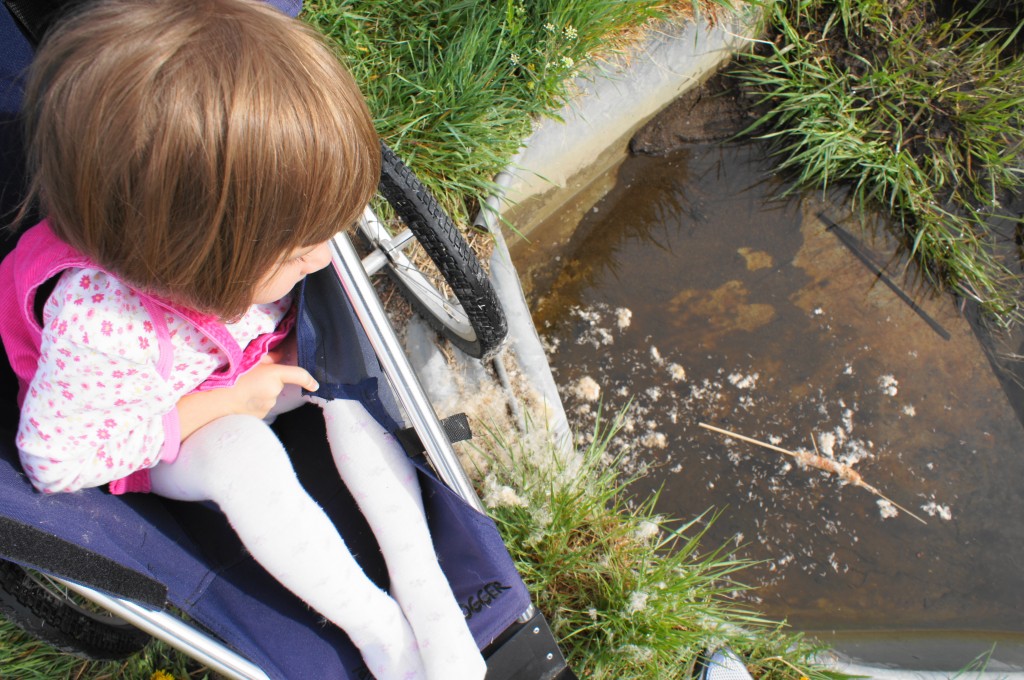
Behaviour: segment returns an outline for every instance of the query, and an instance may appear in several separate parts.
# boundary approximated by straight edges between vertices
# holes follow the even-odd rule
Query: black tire
[[[62,593],[56,583],[48,582],[46,577],[10,562],[0,560],[0,612],[27,633],[63,652],[90,659],[101,660],[123,659],[140,651],[151,640],[149,635],[113,615],[79,603],[73,595]]]
[[[433,283],[423,264],[415,264],[400,248],[391,248],[388,243],[396,231],[379,222],[373,228],[365,219],[361,221],[360,231],[369,244],[387,257],[386,271],[413,309],[454,345],[472,357],[485,357],[497,349],[508,334],[506,318],[490,281],[470,247],[451,219],[440,207],[434,198],[390,148],[382,144],[382,175],[379,187],[380,194],[393,209],[397,217],[412,233],[454,296],[445,294]]]

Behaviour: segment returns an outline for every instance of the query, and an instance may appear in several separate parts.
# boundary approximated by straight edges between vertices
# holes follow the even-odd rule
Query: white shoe
[[[733,650],[723,647],[713,653],[706,661],[697,674],[697,680],[753,680],[744,663]]]

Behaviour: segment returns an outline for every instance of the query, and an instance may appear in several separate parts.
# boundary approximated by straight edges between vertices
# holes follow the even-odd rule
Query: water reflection
[[[598,408],[596,386],[605,412],[633,404],[621,445],[630,447],[629,465],[651,468],[647,489],[663,487],[661,506],[669,514],[688,518],[711,507],[723,510],[709,541],[734,541],[737,553],[764,562],[747,573],[764,612],[806,630],[875,628],[1024,631],[1024,522],[1024,501],[1017,488],[1024,475],[1020,425],[971,330],[948,298],[930,297],[904,283],[902,262],[889,262],[888,273],[934,323],[930,324],[884,284],[818,216],[823,214],[863,242],[858,247],[880,264],[887,245],[873,243],[842,208],[811,197],[788,201],[773,200],[780,188],[756,145],[694,146],[666,159],[633,158],[621,170],[617,187],[588,214],[578,231],[557,253],[540,240],[515,255],[522,271],[538,261],[554,262],[533,284],[535,320],[544,337],[567,406],[580,431],[586,431]],[[783,456],[699,429],[701,420],[792,449],[818,450],[854,467],[871,484],[929,521],[927,527],[879,503],[876,497],[820,471],[802,469]]]

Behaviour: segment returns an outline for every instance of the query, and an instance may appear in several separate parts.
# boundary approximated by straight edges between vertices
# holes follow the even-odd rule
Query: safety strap
[[[441,426],[451,444],[469,440],[473,437],[468,417],[465,413],[457,413],[440,421]],[[423,456],[424,447],[413,426],[397,430],[394,434],[410,457],[415,458]]]
[[[2,559],[11,561],[26,567],[41,569],[51,574],[84,584],[103,592],[144,604],[156,609],[163,609],[167,600],[168,588],[150,575],[127,567],[101,554],[62,539],[30,523],[6,516],[0,516],[0,545],[2,549]]]

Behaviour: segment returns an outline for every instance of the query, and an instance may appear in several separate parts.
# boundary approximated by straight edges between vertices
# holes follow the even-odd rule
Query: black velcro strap
[[[11,561],[80,583],[101,591],[158,609],[163,609],[167,598],[167,587],[149,576],[125,567],[104,556],[63,540],[45,532],[7,517],[0,517],[0,544],[2,548],[2,557]]]
[[[439,421],[450,443],[454,443],[471,439],[472,435],[468,417],[465,413],[459,413]],[[395,432],[395,436],[409,456],[415,458],[421,455],[424,451],[423,445],[418,435],[413,427],[408,427]]]
[[[442,420],[441,425],[446,435],[451,443],[455,443],[468,440],[472,438],[472,434],[468,417],[465,413],[458,413]]]

